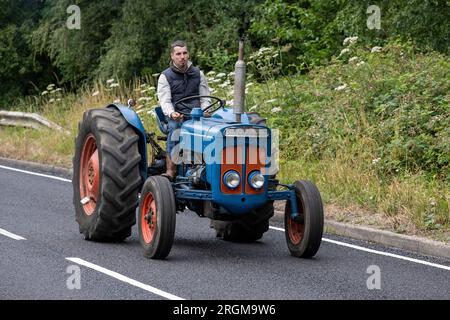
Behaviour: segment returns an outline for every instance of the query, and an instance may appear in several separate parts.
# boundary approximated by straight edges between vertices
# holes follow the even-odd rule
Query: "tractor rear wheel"
[[[176,220],[176,208],[175,199],[171,183],[167,178],[159,176],[151,176],[146,181],[143,186],[140,198],[138,214],[138,226],[141,246],[144,248],[144,256],[148,258],[157,259],[165,259],[170,252],[174,239]]]
[[[284,222],[285,226],[285,235],[288,248],[291,254],[296,257],[309,258],[316,254],[320,246],[323,233],[324,216],[323,213],[323,206],[319,190],[312,182],[306,181],[296,181],[294,184],[296,191],[296,195],[297,205],[299,213],[299,217],[295,220],[291,218],[291,207],[290,200],[286,201]]]
[[[273,201],[269,201],[263,206],[258,209],[254,209],[251,213],[245,215],[239,219],[231,221],[221,221],[213,220],[213,225],[216,230],[217,237],[221,237],[224,241],[245,242],[252,242],[260,239],[269,228],[269,220],[274,214]]]
[[[94,109],[85,112],[78,128],[78,135],[75,141],[75,154],[73,158],[73,200],[76,217],[80,231],[87,240],[108,241],[120,241],[131,235],[131,228],[135,223],[135,210],[138,204],[138,192],[142,183],[139,168],[141,157],[138,148],[138,136],[118,110],[110,108]]]

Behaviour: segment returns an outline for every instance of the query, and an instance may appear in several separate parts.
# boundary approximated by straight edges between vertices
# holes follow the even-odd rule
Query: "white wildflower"
[[[49,84],[46,89],[50,91],[51,90],[55,87],[55,84]]]
[[[48,94],[48,91],[46,90],[42,92],[41,95],[45,95]]]
[[[222,88],[226,88],[229,84],[230,83],[225,83],[227,82],[223,83],[219,85],[218,86]]]
[[[221,78],[226,76],[226,74],[224,73],[220,73],[216,75],[218,76],[217,77]]]
[[[380,52],[382,51],[382,47],[376,46],[371,49],[371,53]]]
[[[257,109],[257,105],[255,105],[251,107],[250,106],[249,111],[257,110],[255,109]]]
[[[352,45],[356,43],[358,38],[359,37],[356,36],[352,37],[348,37],[344,39],[343,44],[344,46],[351,45]]]
[[[350,52],[350,49],[346,48],[342,49],[339,55],[339,57],[345,54]]]
[[[381,159],[382,158],[377,158],[372,160],[372,164],[377,164]]]
[[[334,90],[337,91],[341,91],[347,88],[347,84],[342,84],[344,85],[341,85],[335,88]]]
[[[206,75],[209,76],[215,75],[217,73],[214,71],[209,71],[209,73],[208,71]]]
[[[116,80],[112,78],[110,79],[109,79],[105,82],[108,84],[112,83]]]
[[[361,61],[357,63],[356,66],[360,66],[365,64],[365,62],[363,61]]]
[[[96,91],[92,94],[92,96],[96,96],[99,95],[100,92],[98,90]]]
[[[110,88],[119,87],[119,84],[117,83],[111,83],[110,86]]]
[[[151,75],[154,77],[157,77],[161,74],[159,73],[155,73]]]
[[[254,85],[254,83],[250,82],[246,84],[245,87],[249,87]]]
[[[55,102],[55,99],[53,98],[52,97],[49,101],[49,103],[51,103]]]
[[[61,88],[57,88],[56,87],[55,92],[62,91],[62,89]]]
[[[350,63],[356,62],[359,58],[356,56],[352,57],[347,61]]]
[[[120,99],[116,99],[112,102],[115,103],[120,103]]]
[[[272,114],[273,113],[276,113],[282,111],[281,107],[275,107],[271,109]]]
[[[265,101],[265,103],[272,103],[277,101],[277,99],[272,99]]]

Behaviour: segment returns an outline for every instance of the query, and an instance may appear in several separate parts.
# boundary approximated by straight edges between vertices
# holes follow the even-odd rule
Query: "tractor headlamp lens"
[[[224,184],[228,187],[232,189],[234,189],[238,187],[240,183],[240,178],[239,173],[233,170],[229,170],[231,171],[226,172],[223,177]]]
[[[249,183],[252,188],[256,189],[260,189],[264,184],[264,177],[261,173],[260,171],[253,171],[249,176]]]

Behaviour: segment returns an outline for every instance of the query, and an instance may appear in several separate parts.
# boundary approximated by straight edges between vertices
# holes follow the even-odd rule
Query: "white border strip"
[[[412,262],[442,269],[449,271],[450,271],[450,267],[443,265],[433,263],[408,257],[390,253],[384,252],[363,247],[338,241],[333,240],[325,238],[322,238],[322,241],[328,242],[330,243],[347,247],[354,249],[363,251],[376,254],[395,258]],[[281,231],[286,231],[282,228],[274,227],[273,226],[269,226],[269,228],[274,230]]]
[[[26,240],[26,238],[20,236],[12,233],[8,231],[1,228],[0,229],[0,234],[4,235],[15,240]]]
[[[13,171],[30,174],[32,175],[44,177],[62,181],[67,182],[71,182],[71,180],[54,176],[43,174],[33,172],[19,169],[14,168],[1,165],[0,164],[0,168]]]
[[[110,276],[117,279],[121,281],[142,289],[155,294],[161,296],[170,300],[186,300],[184,299],[166,292],[146,284],[140,282],[125,276],[118,273],[102,267],[86,261],[82,259],[74,257],[68,257],[67,260],[95,270]]]

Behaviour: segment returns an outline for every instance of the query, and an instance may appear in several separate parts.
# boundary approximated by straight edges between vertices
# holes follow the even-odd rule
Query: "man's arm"
[[[199,91],[199,95],[203,95],[208,96],[210,95],[210,90],[208,85],[207,80],[203,72],[201,70],[200,72],[200,80]],[[201,98],[200,101],[201,108],[204,109],[211,104],[211,100],[208,98]]]
[[[175,111],[172,102],[171,103],[172,97],[170,87],[170,86],[165,75],[161,74],[158,80],[157,93],[158,99],[160,104],[162,108],[162,110],[165,115],[170,117],[170,114]]]

